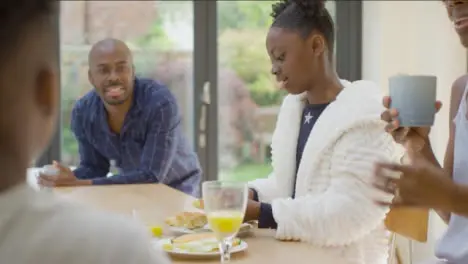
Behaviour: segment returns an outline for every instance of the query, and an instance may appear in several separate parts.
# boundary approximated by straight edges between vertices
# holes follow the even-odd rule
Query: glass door
[[[246,181],[268,176],[271,171],[270,146],[277,115],[284,95],[278,88],[275,79],[270,73],[271,65],[265,46],[265,38],[272,21],[270,14],[272,4],[279,1],[217,1],[217,17],[218,27],[217,31],[218,55],[217,67],[218,79],[218,156],[218,178],[227,180]],[[335,1],[328,1],[327,7],[331,13],[335,15]]]
[[[183,128],[187,137],[193,144],[195,135],[194,122],[194,87],[193,83],[194,57],[194,6],[192,1],[115,1],[61,1],[60,29],[62,101],[61,99],[62,118],[60,130],[61,134],[61,155],[60,160],[65,164],[73,166],[79,163],[78,145],[70,128],[70,121],[71,111],[75,102],[93,88],[88,80],[88,53],[92,45],[98,41],[107,38],[115,38],[125,41],[132,51],[137,75],[158,80],[167,85],[177,99],[183,118]]]

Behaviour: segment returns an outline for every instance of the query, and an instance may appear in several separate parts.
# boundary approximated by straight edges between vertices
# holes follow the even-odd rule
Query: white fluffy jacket
[[[272,157],[273,173],[267,178],[253,181],[249,185],[257,191],[260,201],[271,203],[274,217],[278,225],[277,238],[281,240],[295,240],[307,242],[345,257],[347,264],[387,264],[388,248],[387,232],[384,228],[383,221],[389,209],[375,204],[374,198],[392,199],[389,197],[378,197],[384,194],[373,190],[371,183],[375,161],[398,161],[403,154],[403,150],[384,130],[385,123],[380,120],[382,110],[380,88],[368,81],[347,82],[342,80],[345,87],[335,100],[321,114],[310,134],[298,169],[296,186],[293,186],[296,175],[296,149],[305,95],[289,95],[283,101],[272,140]],[[296,192],[295,199],[290,198],[294,187]]]

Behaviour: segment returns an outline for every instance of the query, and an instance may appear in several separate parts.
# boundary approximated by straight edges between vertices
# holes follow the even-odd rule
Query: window
[[[38,161],[39,166],[59,160],[68,165],[75,166],[79,163],[78,145],[70,129],[70,113],[77,99],[93,89],[87,77],[88,66],[87,57],[92,44],[105,38],[116,38],[125,41],[133,51],[136,72],[140,76],[156,79],[166,84],[176,96],[183,116],[183,129],[196,150],[205,173],[205,179],[229,179],[245,181],[258,177],[266,177],[271,170],[269,163],[269,147],[279,105],[284,95],[275,89],[276,84],[269,74],[270,64],[264,45],[265,37],[271,22],[270,14],[272,1],[61,1],[61,14],[59,19],[61,67],[61,105],[62,113],[58,132],[49,149]],[[353,80],[360,79],[361,1],[327,1],[327,7],[336,21],[337,30],[335,55],[338,73],[344,78]]]
[[[193,56],[193,4],[189,1],[135,1],[131,3],[127,1],[61,1],[61,11],[60,26],[62,99],[61,104],[62,113],[61,128],[61,161],[68,165],[75,165],[79,164],[78,145],[70,128],[70,122],[71,112],[76,101],[94,88],[88,81],[88,53],[93,43],[106,38],[115,38],[125,41],[132,50],[137,75],[156,79],[166,84],[176,97],[184,117],[183,124],[185,132],[189,138],[193,137],[193,86],[192,82]]]

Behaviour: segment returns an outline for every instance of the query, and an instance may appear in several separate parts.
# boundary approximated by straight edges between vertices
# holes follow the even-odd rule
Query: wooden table
[[[130,216],[135,211],[140,219],[146,224],[159,225],[164,226],[164,219],[179,212],[188,210],[191,211],[197,210],[192,205],[193,198],[181,192],[159,184],[146,184],[142,185],[123,185],[62,188],[55,189],[56,193],[69,199],[100,209]],[[252,237],[245,238],[249,246],[246,252],[233,255],[231,262],[241,264],[258,264],[262,263],[275,264],[309,264],[314,263],[321,264],[347,264],[345,260],[339,259],[335,256],[327,253],[325,249],[319,249],[305,243],[289,242],[282,242],[274,239],[274,231],[270,230],[255,230]],[[219,263],[219,259],[198,261],[177,259],[173,259],[173,263],[179,264],[192,263]],[[165,235],[170,235],[165,228]]]

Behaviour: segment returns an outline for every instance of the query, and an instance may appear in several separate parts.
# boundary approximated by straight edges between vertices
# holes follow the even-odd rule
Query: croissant
[[[204,227],[207,223],[207,218],[205,214],[198,212],[183,212],[181,213],[180,213],[175,216],[167,218],[165,222],[170,226],[177,227],[181,227],[189,229],[195,229]]]

